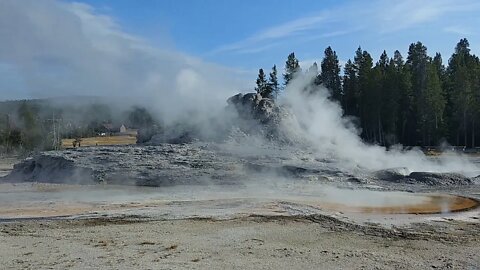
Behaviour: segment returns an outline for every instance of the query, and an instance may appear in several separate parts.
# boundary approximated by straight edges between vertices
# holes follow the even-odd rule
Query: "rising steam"
[[[466,157],[450,153],[434,160],[426,156],[419,150],[404,151],[401,146],[394,147],[388,151],[383,147],[364,143],[359,136],[359,132],[349,118],[342,117],[342,110],[338,103],[330,101],[327,89],[321,87],[316,91],[312,91],[311,87],[312,76],[299,76],[288,85],[280,102],[290,109],[293,116],[287,120],[284,126],[288,133],[300,140],[305,141],[314,150],[316,157],[336,160],[338,165],[348,170],[357,169],[380,170],[382,169],[404,167],[410,171],[445,172],[456,172],[471,176],[476,176],[480,170],[477,166],[468,161]]]
[[[223,107],[226,98],[245,86],[240,74],[228,68],[206,62],[178,51],[160,41],[158,47],[153,47],[145,40],[127,33],[109,16],[102,14],[87,4],[68,1],[44,0],[1,0],[0,5],[0,71],[0,77],[9,79],[0,81],[0,99],[42,98],[82,96],[109,98],[114,97],[114,103],[120,103],[124,107],[138,103],[157,113],[166,124],[179,118],[186,117],[194,111],[200,111],[204,114]]]

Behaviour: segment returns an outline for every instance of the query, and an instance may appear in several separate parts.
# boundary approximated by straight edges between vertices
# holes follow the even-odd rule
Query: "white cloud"
[[[318,14],[320,15],[301,18],[284,23],[280,25],[268,28],[253,35],[244,40],[235,43],[222,46],[214,50],[212,53],[218,53],[222,52],[235,51],[244,53],[247,52],[251,52],[255,53],[260,51],[255,50],[254,46],[255,47],[259,44],[266,42],[272,42],[275,40],[286,38],[304,33],[308,32],[307,31],[316,27],[323,22],[324,22],[327,17],[322,14]],[[269,46],[270,45],[266,45],[262,47]]]
[[[242,53],[246,54],[253,53],[258,53],[266,51],[280,44],[276,43],[273,42],[265,45],[254,47],[239,48],[237,51],[237,53]]]
[[[313,28],[319,24],[325,21],[326,17],[322,15],[307,17],[298,19],[285,23],[284,24],[267,29],[253,37],[254,40],[260,40],[280,38],[288,37],[308,30]]]
[[[445,32],[450,33],[456,34],[462,36],[469,36],[473,34],[473,31],[465,27],[459,26],[448,26],[443,29]]]
[[[225,53],[258,53],[275,46],[279,46],[286,43],[311,41],[326,38],[356,33],[360,31],[370,31],[381,35],[400,31],[445,21],[449,16],[462,14],[466,12],[480,11],[480,2],[472,0],[460,0],[456,1],[442,0],[410,0],[398,1],[390,0],[386,1],[377,0],[367,2],[363,1],[359,2],[355,1],[327,10],[319,10],[315,16],[309,16],[285,22],[276,26],[270,27],[263,30],[235,43],[223,45],[212,51],[212,54]],[[458,25],[457,30],[462,26]]]
[[[393,32],[414,27],[418,25],[427,23],[443,19],[447,15],[480,9],[480,3],[472,0],[462,0],[458,1],[442,0],[405,0],[403,1],[392,1],[380,2],[377,11],[372,13],[374,21],[378,21],[383,32]]]

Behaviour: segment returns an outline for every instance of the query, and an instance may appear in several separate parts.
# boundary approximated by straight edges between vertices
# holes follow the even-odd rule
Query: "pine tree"
[[[367,51],[361,51],[360,47],[356,52],[355,61],[355,65],[358,71],[358,82],[359,104],[359,116],[361,121],[362,133],[362,137],[368,141],[376,141],[377,131],[375,127],[376,111],[376,105],[377,98],[375,94],[378,88],[376,81],[378,78],[377,70],[373,70],[373,60],[371,56]]]
[[[429,58],[427,54],[427,48],[420,42],[410,44],[406,63],[411,73],[412,79],[412,86],[414,103],[413,110],[412,119],[416,119],[414,126],[409,127],[409,144],[414,145],[420,144],[425,145],[427,139],[426,135],[427,113],[426,109],[427,107],[425,96],[427,80],[427,63],[429,62]]]
[[[381,71],[382,74],[385,75],[387,71],[389,63],[389,59],[387,54],[385,50],[384,50],[380,57],[379,61],[377,62],[377,66]]]
[[[263,69],[261,67],[259,70],[258,78],[257,76],[255,91],[263,97],[269,96],[269,89],[265,74]]]
[[[442,58],[441,54],[437,52],[434,57],[432,62],[435,67],[439,77],[442,82],[442,84],[444,83],[445,75],[446,72],[445,67],[442,62]]]
[[[472,126],[474,126],[475,117],[470,117],[475,114],[474,105],[476,98],[474,92],[475,85],[474,80],[475,72],[474,61],[475,57],[470,54],[469,43],[467,39],[463,39],[456,45],[455,52],[451,57],[449,61],[449,66],[447,71],[448,75],[448,94],[451,104],[451,118],[452,126],[456,135],[456,144],[461,145],[459,144],[468,145],[468,125],[471,119],[472,123]],[[473,133],[471,137],[475,137]],[[464,140],[460,140],[462,136]]]
[[[343,80],[342,85],[343,83],[344,100],[343,98],[342,106],[345,115],[354,116],[359,116],[359,91],[357,73],[357,68],[353,62],[349,59],[345,64]]]
[[[449,136],[448,131],[448,116],[451,111],[449,105],[448,107],[448,102],[449,98],[447,93],[448,83],[448,77],[446,72],[446,68],[443,64],[443,62],[441,54],[437,52],[434,57],[432,61],[438,76],[440,83],[441,90],[445,103],[443,115],[441,120],[438,132],[442,138],[437,138],[442,140]]]
[[[321,73],[319,74],[319,78],[318,82],[324,85],[330,92],[332,99],[341,102],[342,100],[342,94],[340,74],[340,67],[338,58],[335,51],[334,52],[330,46],[325,49],[324,53],[324,57],[321,64]]]
[[[398,109],[398,87],[394,85],[395,77],[395,66],[392,59],[389,59],[385,50],[384,50],[375,66],[376,74],[379,80],[376,84],[376,90],[373,94],[373,98],[375,99],[376,103],[374,110],[376,113],[376,123],[374,124],[374,128],[377,132],[376,138],[379,143],[386,145],[394,144],[397,142],[396,131],[396,116]]]
[[[446,101],[438,71],[436,64],[433,61],[427,64],[427,80],[425,92],[426,113],[427,119],[426,127],[424,127],[426,135],[426,145],[432,145],[437,144],[438,140],[443,137],[442,130],[443,118],[445,110]]]
[[[363,138],[370,142],[383,143],[383,133],[381,125],[381,110],[383,101],[380,94],[382,85],[382,72],[377,66],[373,68],[373,60],[371,56],[367,51],[363,51],[358,67],[358,72],[360,95],[360,116],[362,120]]]
[[[295,56],[295,55],[293,51],[292,53],[288,55],[287,60],[285,65],[284,82],[285,86],[287,86],[290,81],[298,74],[302,71],[301,70],[298,59]]]
[[[473,94],[471,103],[472,105],[471,134],[471,146],[476,148],[476,132],[478,129],[477,125],[480,115],[480,58],[472,54],[471,59],[471,73]]]
[[[399,98],[399,112],[397,115],[397,122],[396,126],[397,130],[397,137],[400,143],[404,144],[409,145],[409,127],[414,126],[414,118],[412,118],[413,112],[414,101],[411,82],[411,74],[409,69],[406,65],[400,52],[396,50],[393,57],[392,62],[393,67],[395,70],[395,85],[398,86]]]
[[[399,142],[400,138],[398,134],[399,124],[397,118],[399,114],[400,106],[400,87],[399,78],[396,65],[394,60],[392,57],[388,62],[388,63],[385,67],[385,73],[383,74],[382,91],[383,105],[381,109],[383,134],[384,140],[385,145],[389,146],[390,145],[396,144]],[[383,66],[383,60],[379,61],[379,66]]]
[[[350,59],[346,62],[344,69],[344,74],[342,80],[342,89],[343,99],[341,103],[345,115],[351,116],[355,116],[360,121],[361,109],[361,92],[359,78],[359,68],[361,64],[363,57],[363,50],[359,46],[355,53],[354,59],[353,63]],[[359,125],[362,127],[362,124]]]
[[[269,79],[268,84],[270,89],[271,97],[273,98],[277,98],[279,94],[280,88],[279,90],[279,85],[277,75],[277,69],[275,64],[272,68],[272,70],[269,75]]]

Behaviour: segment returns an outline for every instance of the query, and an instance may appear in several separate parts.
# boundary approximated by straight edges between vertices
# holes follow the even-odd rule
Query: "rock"
[[[253,93],[249,93],[244,95],[240,93],[227,99],[227,104],[235,109],[238,114],[239,118],[245,119],[264,118],[261,112],[263,108],[260,108],[260,102],[263,98],[259,94]]]
[[[291,165],[283,165],[277,170],[282,174],[286,175],[299,176],[309,174],[314,174],[316,175],[320,173],[320,170],[312,169],[305,168]]]
[[[470,185],[474,183],[473,180],[467,177],[460,174],[454,173],[444,173],[422,172],[413,172],[406,177],[405,178],[406,181],[412,181],[416,183],[419,183],[431,186],[444,186],[465,185]]]
[[[377,171],[373,173],[376,178],[380,180],[392,182],[397,182],[404,178],[409,174],[409,172],[408,168],[404,167],[401,167],[397,168],[393,168],[381,170]]]
[[[284,165],[281,167],[281,171],[284,171],[286,173],[296,175],[305,173],[309,171],[308,169],[301,167],[290,165]]]
[[[273,99],[263,98],[258,103],[255,108],[255,117],[259,119],[262,123],[271,121],[277,117],[278,117],[278,111],[277,113],[278,108],[274,103]]]
[[[311,175],[318,179],[318,175],[322,172],[320,170],[305,168],[297,166],[292,165],[272,166],[267,166],[248,162],[244,164],[244,168],[251,173],[263,173],[272,174],[285,177],[306,178],[312,179]]]
[[[157,127],[148,129],[141,129],[137,135],[137,143],[147,145],[158,145],[164,143],[173,144],[177,144],[190,143],[194,141],[196,136],[194,135],[196,130],[194,127],[187,125],[179,126],[181,125],[172,125],[165,128],[161,130]]]
[[[228,105],[226,110],[235,111],[239,118],[236,123],[232,123],[248,134],[256,133],[260,130],[268,139],[281,139],[279,126],[287,114],[286,110],[278,106],[273,99],[263,97],[259,94],[255,93],[249,93],[247,94],[238,94],[231,97],[227,100]]]
[[[6,182],[40,182],[78,184],[85,184],[102,183],[119,185],[164,186],[208,184],[231,185],[231,182],[240,183],[240,179],[246,179],[245,175],[240,171],[232,170],[238,163],[238,159],[213,152],[202,145],[190,144],[164,144],[157,146],[124,146],[88,147],[69,150],[45,152],[28,159],[16,165],[10,174],[0,180]]]
[[[173,144],[177,144],[190,143],[194,141],[194,139],[190,132],[184,132],[180,134],[161,133],[153,135],[149,141],[144,144],[148,145],[158,145],[164,143]]]
[[[243,99],[243,94],[239,93],[240,94],[237,94],[227,99],[227,103],[230,104],[237,104],[241,103],[241,102]]]
[[[432,186],[445,186],[464,185],[468,185],[475,184],[473,180],[463,175],[455,173],[445,173],[423,172],[415,172],[409,173],[408,169],[403,167],[398,168],[394,168],[377,171],[372,174],[379,180],[391,182],[410,184],[420,184]]]
[[[31,158],[27,159],[20,163],[15,165],[11,173],[4,178],[5,181],[10,182],[31,182],[54,183],[83,184],[90,184],[94,183],[94,173],[92,169],[74,165],[74,160],[70,160],[63,157],[55,156],[50,156],[47,154],[41,154]]]
[[[227,99],[227,106],[223,114],[209,119],[207,125],[204,119],[197,121],[190,119],[164,126],[161,129],[156,126],[140,129],[137,136],[137,143],[147,145],[157,145],[165,143],[174,144],[192,143],[194,141],[223,141],[228,139],[230,133],[235,129],[239,129],[246,134],[251,135],[260,135],[270,139],[276,139],[280,142],[290,142],[287,136],[282,134],[280,127],[281,122],[288,114],[286,110],[276,105],[273,99],[263,97],[259,94],[255,93],[240,94],[240,93]]]
[[[474,184],[480,185],[480,175],[477,176],[473,178],[472,177],[472,181],[474,182]]]
[[[349,182],[355,184],[365,184],[369,182],[365,179],[364,179],[357,177],[350,177],[346,179]]]

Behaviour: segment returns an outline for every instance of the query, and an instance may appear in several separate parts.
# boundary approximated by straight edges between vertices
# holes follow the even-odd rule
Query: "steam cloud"
[[[83,96],[121,97],[128,106],[130,101],[141,102],[156,110],[157,114],[163,116],[165,122],[180,117],[188,109],[205,112],[224,106],[226,98],[243,86],[236,71],[202,61],[171,49],[154,48],[145,41],[122,31],[112,18],[99,14],[91,7],[85,4],[50,0],[0,0],[0,76],[10,78],[8,83],[0,83],[2,98],[23,98],[27,95],[32,98]],[[22,97],[17,93],[21,91],[25,92]]]
[[[359,132],[350,119],[342,117],[342,110],[338,104],[329,100],[329,94],[325,88],[321,88],[313,94],[307,94],[313,77],[307,75],[294,79],[286,89],[282,101],[289,108],[294,116],[285,123],[284,127],[290,135],[307,141],[308,146],[312,147],[317,156],[321,158],[330,158],[338,161],[338,165],[350,170],[361,169],[378,170],[390,168],[406,167],[410,172],[417,171],[440,172],[457,172],[469,176],[476,176],[480,170],[476,165],[472,163],[464,156],[452,154],[440,156],[435,160],[424,155],[422,151],[418,150],[403,151],[401,145],[388,151],[382,146],[365,144],[359,136]]]

